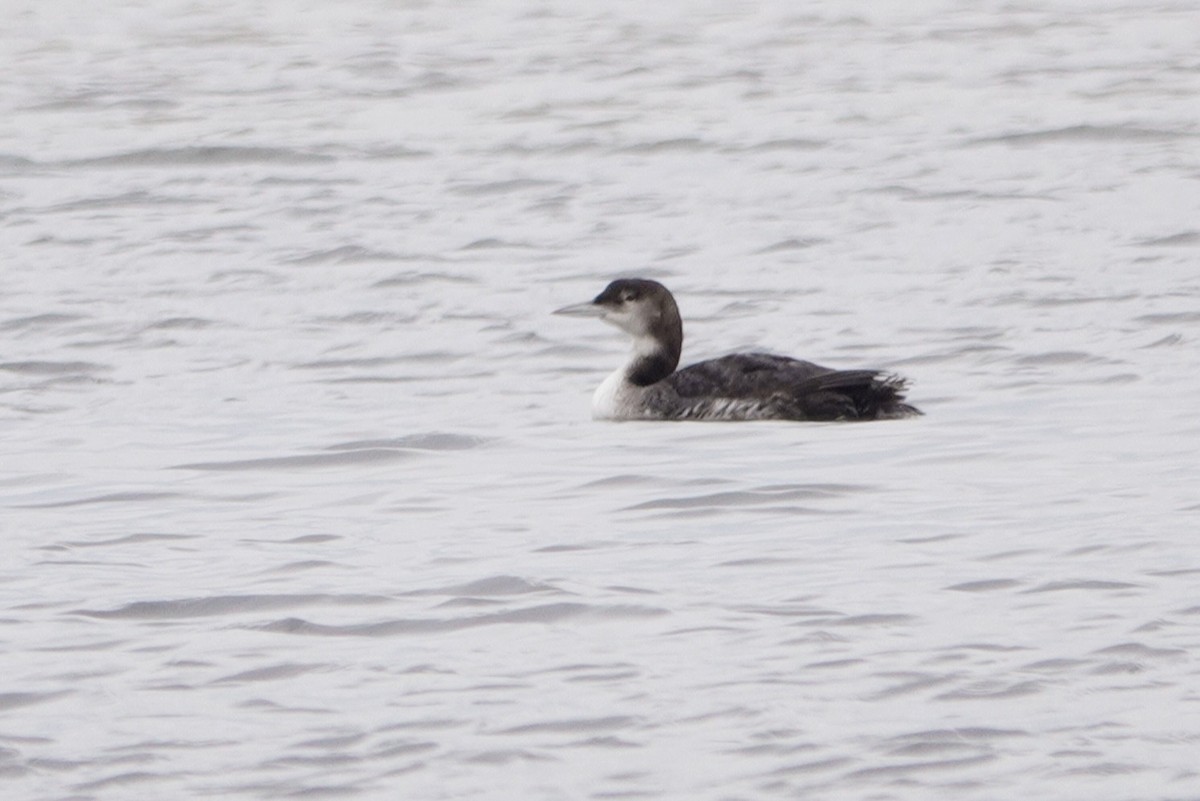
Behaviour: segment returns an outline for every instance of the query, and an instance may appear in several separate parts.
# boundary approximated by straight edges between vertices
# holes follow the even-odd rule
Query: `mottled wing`
[[[769,354],[752,353],[732,355],[696,364],[675,373],[664,380],[684,404],[679,416],[692,419],[744,419],[857,420],[908,416],[921,413],[904,402],[904,380],[875,370],[854,370],[836,371],[809,362]]]
[[[766,353],[741,353],[701,362],[677,371],[665,379],[681,397],[765,398],[781,393],[792,395],[817,377],[834,373],[830,369],[808,362]]]

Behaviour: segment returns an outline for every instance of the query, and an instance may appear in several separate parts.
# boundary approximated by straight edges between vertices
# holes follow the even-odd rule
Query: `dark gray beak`
[[[567,306],[556,310],[552,314],[567,316],[590,317],[602,317],[606,309],[592,301]]]

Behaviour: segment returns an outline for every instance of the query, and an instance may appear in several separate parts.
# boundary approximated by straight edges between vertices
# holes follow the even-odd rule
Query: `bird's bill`
[[[552,314],[566,316],[589,317],[601,317],[604,313],[604,308],[592,301],[582,303],[574,304],[555,310]]]

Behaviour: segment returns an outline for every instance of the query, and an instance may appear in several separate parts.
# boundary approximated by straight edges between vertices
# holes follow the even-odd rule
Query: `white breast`
[[[628,382],[625,377],[625,367],[611,373],[593,394],[592,411],[594,419],[620,419],[628,415],[623,413],[628,402],[627,395]]]

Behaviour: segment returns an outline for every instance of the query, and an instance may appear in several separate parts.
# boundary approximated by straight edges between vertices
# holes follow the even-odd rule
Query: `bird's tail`
[[[907,388],[907,379],[895,374],[874,370],[846,370],[827,373],[813,378],[811,390],[815,392],[827,392],[841,396],[852,404],[855,420],[893,419],[921,415],[922,411],[904,401]]]

